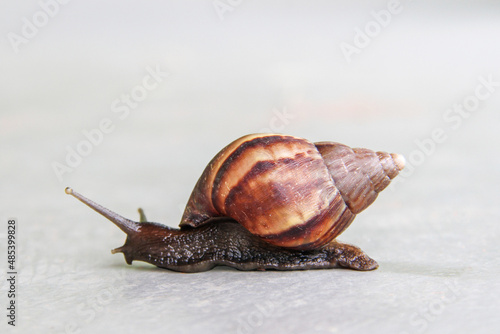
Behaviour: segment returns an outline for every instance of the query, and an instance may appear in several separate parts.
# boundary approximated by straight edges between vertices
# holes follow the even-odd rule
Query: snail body
[[[163,268],[186,272],[206,271],[217,265],[227,265],[241,270],[270,269],[287,270],[344,267],[361,270],[375,269],[378,265],[357,247],[336,242],[335,238],[347,228],[357,214],[373,203],[377,196],[404,167],[404,158],[400,155],[361,149],[354,149],[342,144],[330,142],[313,143],[301,138],[276,134],[253,134],[239,138],[220,151],[207,166],[194,188],[182,217],[179,230],[158,224],[147,222],[142,212],[140,222],[133,222],[91,201],[67,187],[66,191],[112,221],[128,235],[124,246],[112,251],[124,253],[127,263],[137,260],[148,262]]]

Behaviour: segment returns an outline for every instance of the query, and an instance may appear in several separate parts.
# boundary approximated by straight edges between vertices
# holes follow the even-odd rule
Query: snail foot
[[[376,261],[368,256],[364,251],[357,247],[352,245],[341,243],[337,241],[332,241],[327,247],[333,250],[335,260],[337,261],[338,266],[351,269],[363,271],[368,271],[377,269],[379,265]]]

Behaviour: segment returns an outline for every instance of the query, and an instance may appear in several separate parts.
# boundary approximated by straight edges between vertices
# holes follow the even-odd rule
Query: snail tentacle
[[[139,222],[142,223],[147,222],[147,218],[146,217],[143,209],[142,208],[138,208],[138,211],[140,218]]]

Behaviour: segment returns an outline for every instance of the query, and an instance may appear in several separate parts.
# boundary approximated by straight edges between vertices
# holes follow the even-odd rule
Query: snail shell
[[[313,143],[301,138],[286,135],[272,134],[251,134],[235,140],[216,155],[205,169],[192,192],[181,221],[180,228],[197,227],[217,217],[228,217],[237,221],[253,234],[276,246],[307,250],[319,248],[327,244],[346,229],[358,213],[364,210],[375,200],[377,196],[404,167],[404,158],[399,155],[359,148],[352,149],[345,145],[332,142]]]

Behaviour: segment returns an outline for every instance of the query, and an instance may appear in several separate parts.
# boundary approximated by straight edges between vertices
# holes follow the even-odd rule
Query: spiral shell
[[[291,136],[275,134],[255,134],[245,136],[231,143],[216,155],[206,168],[195,186],[185,210],[180,227],[196,227],[215,217],[229,217],[237,221],[252,233],[275,245],[297,249],[315,249],[328,243],[349,226],[356,214],[368,207],[404,166],[404,159],[399,155],[362,149],[352,149],[345,145],[331,142],[312,143],[304,139]]]

